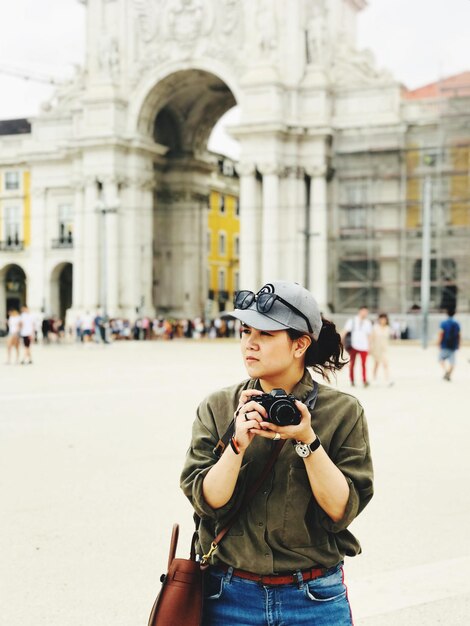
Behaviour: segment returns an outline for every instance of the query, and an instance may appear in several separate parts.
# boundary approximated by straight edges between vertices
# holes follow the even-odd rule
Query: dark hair
[[[456,311],[455,307],[448,307],[446,310],[447,314],[449,317],[453,317],[455,315]]]
[[[305,366],[310,367],[317,373],[319,373],[325,380],[330,381],[329,374],[338,371],[347,364],[349,360],[344,355],[344,348],[342,343],[340,334],[337,332],[335,324],[322,316],[322,328],[317,341],[313,340],[306,352],[305,357]],[[307,333],[288,328],[287,332],[291,340],[298,339]]]
[[[389,325],[389,319],[387,314],[383,312],[378,315],[378,319],[386,319],[387,325]]]

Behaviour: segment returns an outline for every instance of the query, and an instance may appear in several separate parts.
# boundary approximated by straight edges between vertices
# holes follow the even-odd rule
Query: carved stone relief
[[[141,43],[141,65],[150,66],[167,59],[187,58],[196,53],[218,58],[231,58],[242,49],[243,33],[243,15],[242,0],[133,0],[138,36]]]

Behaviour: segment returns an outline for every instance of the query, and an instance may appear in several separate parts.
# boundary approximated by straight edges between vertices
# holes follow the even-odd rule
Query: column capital
[[[157,185],[156,177],[152,174],[144,175],[127,177],[122,179],[120,185],[126,187],[132,187],[132,188],[146,191],[155,189]]]
[[[84,190],[85,186],[85,180],[83,179],[75,179],[71,181],[70,186],[73,191],[77,192],[81,192]]]
[[[306,171],[305,168],[298,166],[287,166],[285,169],[284,174],[286,178],[297,179],[303,179],[305,175]]]
[[[84,185],[87,187],[94,186],[96,189],[97,181],[100,180],[100,179],[98,175],[85,175],[82,180]]]
[[[285,167],[280,165],[279,163],[273,162],[267,162],[263,163],[259,163],[258,168],[259,172],[264,176],[273,175],[280,176],[284,173]]]
[[[254,163],[246,161],[243,161],[238,163],[235,167],[237,172],[239,176],[254,176],[256,172],[256,167]]]
[[[327,172],[327,168],[326,164],[321,164],[317,165],[307,165],[305,168],[306,173],[312,178],[323,178],[325,177]]]

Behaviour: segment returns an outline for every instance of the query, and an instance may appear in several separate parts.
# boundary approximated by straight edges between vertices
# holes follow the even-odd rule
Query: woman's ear
[[[296,344],[294,355],[298,358],[300,358],[305,355],[306,352],[310,346],[312,342],[312,338],[308,335],[303,335],[295,340]]]

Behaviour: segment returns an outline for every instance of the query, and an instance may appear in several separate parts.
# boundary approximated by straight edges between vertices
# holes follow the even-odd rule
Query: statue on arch
[[[326,24],[325,7],[323,2],[315,2],[312,7],[310,13],[307,23],[307,64],[323,65],[325,61],[326,41],[327,37],[326,32]]]
[[[258,35],[258,44],[261,52],[264,57],[272,57],[278,46],[278,29],[276,17],[271,0],[258,0],[258,6],[256,16],[256,23]]]

